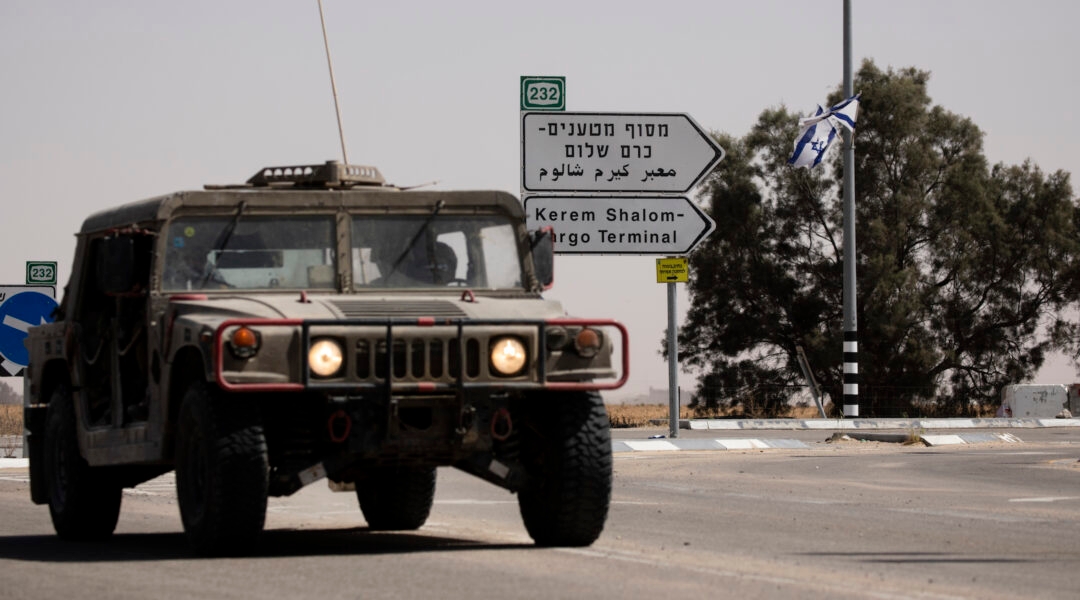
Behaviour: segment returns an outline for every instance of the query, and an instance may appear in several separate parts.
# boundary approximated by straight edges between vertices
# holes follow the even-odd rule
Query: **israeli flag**
[[[829,119],[835,125],[839,125],[854,133],[857,114],[861,94],[857,94],[831,107],[829,113]]]
[[[814,117],[800,121],[801,135],[796,141],[793,155],[788,159],[788,164],[798,167],[810,168],[819,164],[830,144],[836,135],[836,130],[828,120],[824,109],[819,105]],[[812,121],[808,124],[804,124],[808,121]]]
[[[857,94],[831,107],[827,112],[819,105],[814,115],[800,120],[800,132],[795,144],[793,155],[788,159],[788,164],[798,167],[810,168],[819,164],[836,135],[836,127],[843,127],[854,133],[860,94]]]

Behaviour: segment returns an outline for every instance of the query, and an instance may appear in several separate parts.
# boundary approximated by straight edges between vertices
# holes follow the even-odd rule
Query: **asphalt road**
[[[254,556],[228,559],[196,559],[185,548],[170,474],[126,492],[117,536],[105,543],[65,543],[53,537],[47,509],[29,502],[25,469],[0,469],[0,589],[4,598],[323,598],[824,598],[1077,598],[1080,584],[1080,433],[1056,432],[1033,442],[1029,430],[1024,444],[982,444],[936,448],[867,442],[826,443],[810,440],[810,449],[616,454],[614,500],[605,532],[594,546],[582,549],[537,549],[523,530],[514,496],[451,469],[440,470],[436,503],[429,523],[418,532],[404,534],[368,533],[352,493],[333,493],[319,482],[288,498],[271,500],[266,533]]]

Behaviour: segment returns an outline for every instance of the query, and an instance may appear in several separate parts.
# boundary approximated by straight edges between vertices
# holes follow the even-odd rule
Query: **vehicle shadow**
[[[316,556],[381,555],[487,550],[525,550],[538,548],[530,543],[494,543],[414,533],[375,532],[363,527],[349,529],[313,530],[276,529],[264,531],[252,549],[240,556],[247,558],[270,558]],[[205,558],[193,554],[182,533],[120,533],[104,541],[80,542],[63,540],[53,535],[0,536],[0,559],[46,562],[133,562],[186,559],[201,560]]]

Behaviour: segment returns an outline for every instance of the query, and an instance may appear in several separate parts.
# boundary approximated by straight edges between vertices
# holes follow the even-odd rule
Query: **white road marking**
[[[292,514],[301,514],[314,517],[324,517],[334,515],[360,515],[359,507],[343,510],[319,510],[310,506],[270,506],[266,509],[268,513]]]
[[[952,434],[928,435],[925,434],[920,436],[923,441],[928,445],[933,446],[966,444],[965,440],[958,435]]]
[[[627,440],[623,442],[634,451],[672,451],[680,449],[675,445],[670,442],[661,440]]]
[[[162,494],[164,493],[155,492],[135,488],[125,489],[124,488],[123,493],[127,495],[140,496],[164,496],[169,494]]]
[[[1021,498],[1017,498],[1009,499],[1008,502],[1023,503],[1048,503],[1060,501],[1080,500],[1080,496],[1066,496],[1064,497],[1043,497]]]
[[[759,449],[768,448],[769,446],[760,440],[756,439],[719,439],[714,441],[718,443],[728,450],[745,449]]]
[[[454,505],[488,505],[511,504],[516,504],[517,500],[487,500],[465,499],[455,499],[451,500],[435,500],[435,504]]]

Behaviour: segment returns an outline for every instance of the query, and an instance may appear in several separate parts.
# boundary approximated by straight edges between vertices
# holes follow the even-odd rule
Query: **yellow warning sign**
[[[688,259],[685,257],[677,257],[673,258],[657,258],[656,263],[657,283],[673,283],[682,282],[684,283],[688,281]]]

